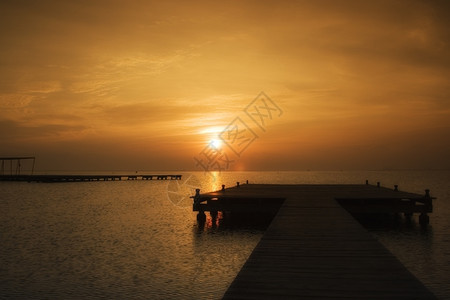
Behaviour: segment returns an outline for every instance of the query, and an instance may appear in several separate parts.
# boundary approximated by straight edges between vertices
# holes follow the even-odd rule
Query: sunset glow
[[[0,155],[35,155],[37,170],[72,169],[188,170],[197,169],[193,159],[209,143],[224,148],[217,136],[238,116],[258,137],[238,156],[239,161],[229,169],[262,170],[450,168],[449,40],[449,3],[442,1],[325,1],[195,1],[96,1],[87,3],[74,1],[1,1],[0,6],[0,83]],[[283,115],[275,119],[263,130],[245,116],[244,110],[262,90],[283,110]]]
[[[215,149],[220,149],[222,145],[222,142],[218,139],[214,139],[210,141],[210,145]]]

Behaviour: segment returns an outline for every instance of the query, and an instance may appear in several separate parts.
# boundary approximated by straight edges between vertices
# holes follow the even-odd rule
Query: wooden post
[[[194,205],[198,204],[200,202],[199,199],[200,193],[200,189],[197,188],[196,190],[196,194],[192,197],[194,201]]]
[[[20,158],[18,158],[17,161],[16,169],[15,173],[17,173],[14,175],[18,176],[16,175],[20,175],[20,169],[21,165],[20,162]]]
[[[394,185],[394,191],[398,191],[398,185]]]
[[[407,212],[409,213],[404,213],[404,215],[407,221],[411,221],[411,219],[413,215],[413,213]]]
[[[236,185],[238,188],[240,186],[240,182],[237,182]]]
[[[428,217],[427,213],[424,212],[420,214],[419,219],[419,223],[423,226],[425,226],[429,224],[429,215]]]
[[[222,185],[222,191],[226,190],[225,189],[225,185]]]
[[[31,175],[35,174],[34,173],[35,162],[35,158],[33,156],[33,162],[32,166]]]
[[[432,197],[430,195],[430,190],[428,189],[425,190],[424,203],[425,205],[431,212],[432,208]]]
[[[203,210],[201,210],[200,212],[199,210],[197,217],[197,221],[202,224],[203,222],[204,224],[206,220],[206,216]]]
[[[193,199],[193,209],[194,211],[198,209],[199,213],[197,216],[197,220],[201,221],[198,219],[203,217],[199,217],[201,209],[200,200],[200,189],[197,188],[196,191],[195,195],[190,197],[191,198]],[[204,212],[203,213],[204,215]]]
[[[370,184],[369,183],[368,179],[367,181],[366,179],[366,185]]]
[[[377,182],[377,186],[379,189],[380,186],[380,182]]]

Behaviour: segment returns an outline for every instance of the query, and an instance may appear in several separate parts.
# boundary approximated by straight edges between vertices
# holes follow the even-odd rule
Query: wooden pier
[[[377,186],[367,185],[251,185],[247,184],[215,192],[203,194],[197,193],[194,197],[194,211],[199,211],[200,222],[205,211],[211,211],[213,216],[219,210],[242,213],[249,212],[253,203],[253,210],[264,213],[271,209],[276,209],[276,215],[262,238],[225,294],[223,299],[436,299],[434,295],[413,275],[393,255],[353,218],[349,212],[362,213],[405,213],[408,217],[414,213],[420,213],[422,223],[428,222],[427,213],[432,211],[432,198],[428,191],[423,195],[401,192],[398,188],[390,189]],[[275,199],[272,208],[264,207],[271,199]],[[238,204],[243,199],[243,206]]]
[[[101,181],[105,181],[138,180],[181,180],[182,175],[0,175],[0,181],[15,181],[38,182],[56,183],[59,182],[78,182]]]

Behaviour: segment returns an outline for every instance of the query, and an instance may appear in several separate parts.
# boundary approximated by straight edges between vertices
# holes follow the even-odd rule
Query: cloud
[[[81,125],[46,124],[35,126],[30,126],[21,122],[12,121],[2,119],[4,120],[0,120],[0,135],[5,143],[9,143],[13,141],[25,141],[29,142],[42,140],[47,138],[54,139],[57,137],[64,140],[70,136],[72,138],[80,132],[86,129],[86,127]]]
[[[61,91],[62,87],[60,82],[55,80],[47,81],[42,81],[36,80],[38,81],[21,82],[20,86],[19,87],[19,92],[21,93],[32,94],[47,94],[56,92]]]
[[[69,87],[69,91],[73,93],[85,93],[100,97],[115,95],[121,89],[126,88],[127,83],[145,78],[148,80],[163,72],[176,62],[187,58],[178,52],[174,54],[156,58],[154,57],[148,57],[142,54],[128,55],[119,57],[115,56],[111,57],[106,57],[100,56],[88,66],[83,67],[78,69],[76,73],[68,75],[71,81]]]
[[[3,113],[8,109],[16,109],[26,107],[33,100],[34,96],[14,93],[15,94],[1,94],[0,97],[0,108],[2,109]]]

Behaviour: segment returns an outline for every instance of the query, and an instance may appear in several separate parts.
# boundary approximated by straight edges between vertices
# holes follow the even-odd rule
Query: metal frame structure
[[[28,157],[0,157],[1,165],[0,171],[0,175],[4,175],[17,176],[22,174],[20,174],[21,168],[21,160],[33,160],[31,172],[32,176],[34,172],[35,161],[35,157],[30,156]],[[5,162],[6,162],[9,161],[10,168],[9,169],[9,174],[5,174],[7,167]],[[13,170],[13,163],[15,160],[15,167]]]

